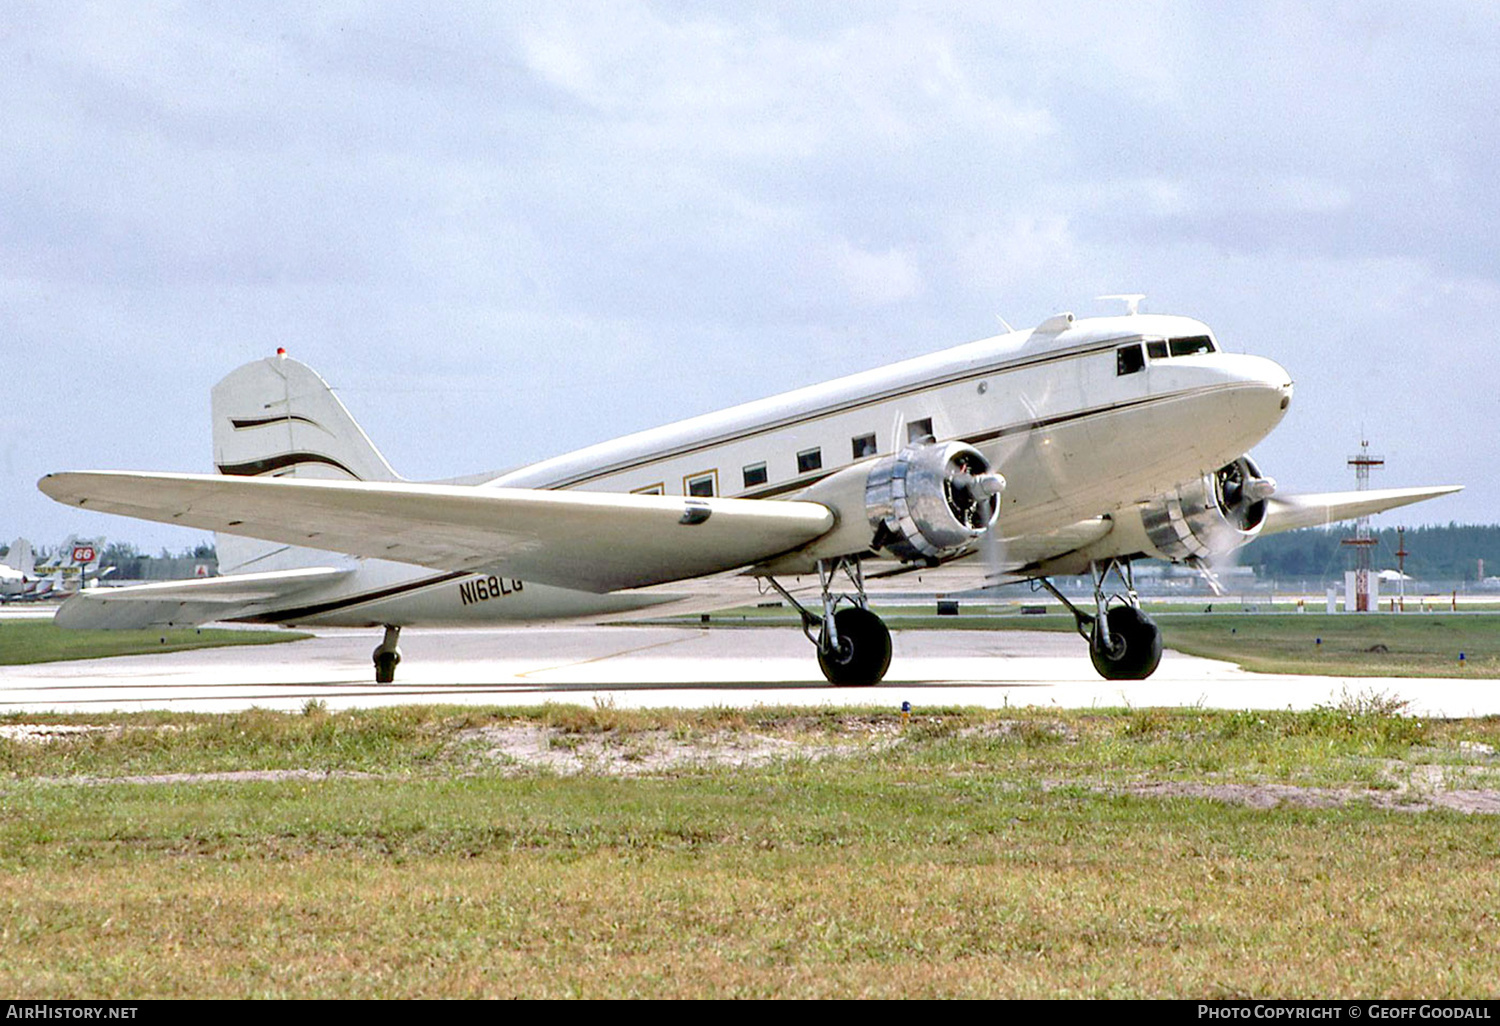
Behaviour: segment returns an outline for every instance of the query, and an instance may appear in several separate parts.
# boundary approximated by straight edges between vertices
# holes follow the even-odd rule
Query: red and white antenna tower
[[[1355,576],[1356,612],[1371,612],[1369,581],[1371,569],[1371,552],[1376,543],[1370,532],[1370,517],[1366,515],[1357,519],[1355,537],[1341,540],[1343,545],[1354,547],[1356,559]],[[1348,465],[1355,469],[1358,491],[1366,491],[1369,486],[1370,469],[1384,467],[1384,458],[1370,455],[1368,440],[1362,439],[1360,453],[1348,458]]]

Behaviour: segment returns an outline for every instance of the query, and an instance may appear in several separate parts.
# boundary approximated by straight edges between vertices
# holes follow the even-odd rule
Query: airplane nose
[[[1284,412],[1288,409],[1294,389],[1294,384],[1289,373],[1278,364],[1270,360],[1264,361],[1269,365],[1268,370],[1267,382],[1279,395],[1279,409]]]
[[[1236,368],[1242,380],[1247,384],[1261,386],[1278,398],[1279,411],[1284,411],[1289,407],[1294,387],[1290,374],[1279,364],[1272,360],[1261,357],[1248,356],[1241,357]]]

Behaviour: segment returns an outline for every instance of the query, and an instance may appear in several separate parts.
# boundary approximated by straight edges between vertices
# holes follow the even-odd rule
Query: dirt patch
[[[72,725],[50,724],[8,724],[0,726],[0,738],[25,744],[42,744],[71,739],[93,734],[119,734],[122,728],[110,726]]]
[[[1358,803],[1389,810],[1415,812],[1448,809],[1469,814],[1500,814],[1500,790],[1420,790],[1413,788],[1386,790],[1306,787],[1286,784],[1212,783],[1190,781],[1139,782],[1120,786],[1094,786],[1089,789],[1100,794],[1121,794],[1158,799],[1185,798],[1203,799],[1267,810],[1283,806],[1310,808],[1329,808]],[[1056,781],[1049,784],[1049,788],[1076,786],[1076,782]]]
[[[517,770],[542,769],[563,775],[590,773],[615,776],[636,776],[690,768],[763,766],[777,761],[826,759],[879,751],[900,742],[899,732],[870,731],[863,737],[843,740],[815,737],[780,737],[749,731],[718,730],[690,736],[664,730],[579,734],[545,726],[514,724],[468,729],[457,735],[470,756]]]
[[[1050,740],[1073,742],[1077,740],[1077,732],[1061,721],[1027,720],[1002,720],[997,722],[959,729],[955,735],[962,738],[974,737],[989,738],[1018,738],[1025,741]]]
[[[119,737],[127,731],[153,731],[157,733],[174,733],[183,730],[181,726],[168,724],[154,727],[127,727],[113,724],[103,725],[25,724],[0,724],[0,740],[9,740],[24,744],[43,744],[94,736]]]

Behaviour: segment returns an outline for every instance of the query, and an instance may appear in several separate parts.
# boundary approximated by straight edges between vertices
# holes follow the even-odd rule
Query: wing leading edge
[[[1261,531],[1262,535],[1315,526],[1323,526],[1339,521],[1370,515],[1425,500],[1461,491],[1463,486],[1441,486],[1321,493],[1272,497],[1268,502],[1266,519]]]
[[[531,581],[598,593],[670,582],[745,566],[803,545],[832,529],[836,517],[827,507],[811,502],[678,497],[422,484],[100,471],[51,474],[38,481],[38,488],[55,500],[86,509],[445,570],[500,571]]]

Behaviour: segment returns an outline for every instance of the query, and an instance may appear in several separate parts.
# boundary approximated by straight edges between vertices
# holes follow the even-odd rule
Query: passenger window
[[[820,447],[807,450],[797,453],[797,465],[799,473],[804,473],[817,470],[822,467]]]
[[[869,456],[876,455],[878,451],[876,435],[872,433],[860,436],[852,439],[852,455],[855,460]]]
[[[632,494],[655,495],[664,495],[664,485],[661,483],[654,484],[632,490]]]
[[[1192,336],[1194,337],[1175,338],[1170,340],[1170,349],[1172,357],[1179,356],[1194,355],[1214,352],[1213,343],[1209,336]]]
[[[909,422],[907,426],[908,444],[925,444],[935,442],[932,418],[928,417]]]
[[[1117,351],[1117,376],[1132,374],[1142,370],[1145,364],[1145,358],[1141,345],[1137,343],[1120,347]]]
[[[713,497],[716,493],[716,472],[710,472],[685,478],[685,495],[699,497]]]
[[[767,466],[764,461],[743,467],[743,476],[744,486],[748,488],[766,483],[768,479]]]
[[[1166,340],[1151,340],[1146,343],[1147,354],[1149,358],[1153,360],[1168,358],[1168,346]]]

